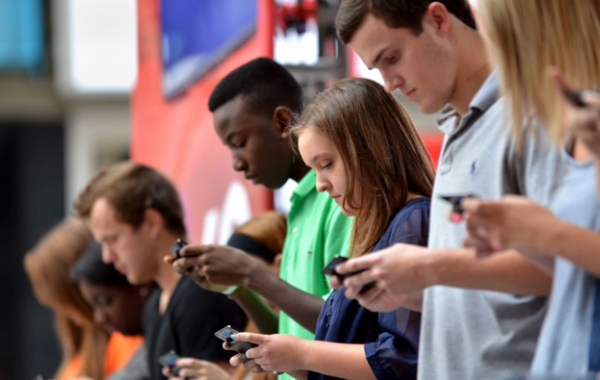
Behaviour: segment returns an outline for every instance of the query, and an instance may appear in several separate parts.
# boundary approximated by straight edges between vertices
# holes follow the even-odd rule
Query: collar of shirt
[[[500,87],[498,75],[495,70],[488,77],[471,101],[469,106],[470,110],[462,119],[457,111],[454,110],[450,105],[446,105],[441,111],[441,116],[435,119],[438,128],[445,134],[449,136],[471,124],[472,120],[476,119],[476,117],[482,114],[496,102],[500,96]],[[452,119],[456,119],[454,123],[448,121]]]
[[[293,201],[296,197],[303,198],[310,194],[312,191],[316,191],[316,174],[314,170],[310,170],[298,183],[298,184],[292,195],[291,200]]]

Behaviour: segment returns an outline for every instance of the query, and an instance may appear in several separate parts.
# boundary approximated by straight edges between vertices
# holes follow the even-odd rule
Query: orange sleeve
[[[108,376],[114,372],[123,368],[127,364],[131,357],[143,343],[143,336],[139,335],[135,336],[125,336],[118,332],[114,332],[110,336],[105,354],[104,367],[104,372],[105,376]]]
[[[82,360],[81,356],[78,354],[71,359],[71,361],[64,370],[58,380],[70,380],[79,376],[80,368],[81,370]]]

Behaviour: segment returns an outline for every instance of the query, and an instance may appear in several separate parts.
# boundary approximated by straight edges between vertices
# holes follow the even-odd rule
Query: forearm
[[[307,380],[308,378],[308,371],[297,371],[293,372],[288,372],[287,374],[291,376],[297,380]]]
[[[323,298],[302,291],[285,282],[272,272],[260,270],[255,270],[249,278],[247,283],[247,287],[255,291],[277,306],[297,322],[309,331],[314,332],[316,328],[317,319],[324,304]]]
[[[507,251],[495,254],[486,259],[477,259],[471,249],[437,249],[429,256],[430,262],[424,269],[425,274],[430,280],[430,285],[441,285],[471,289],[487,290],[524,295],[548,295],[551,289],[552,279],[550,275],[544,272],[533,263],[515,251]]]
[[[363,344],[348,344],[317,341],[306,341],[302,354],[302,367],[308,370],[335,377],[351,380],[355,379],[357,380],[376,379],[366,357]]]
[[[600,157],[594,156],[594,164],[596,172],[596,179],[598,196],[600,199]]]
[[[242,286],[240,286],[237,290],[230,295],[230,296],[244,311],[254,323],[262,334],[276,334],[278,331],[278,316],[261,298],[258,294]]]
[[[564,222],[549,234],[549,238],[546,247],[546,253],[556,256],[560,256],[568,260],[578,267],[600,278],[600,252],[598,248],[600,245],[600,236],[597,232],[590,230],[581,228],[571,224]]]

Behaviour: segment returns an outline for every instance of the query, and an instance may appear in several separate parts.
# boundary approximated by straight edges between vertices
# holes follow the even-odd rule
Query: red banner
[[[169,101],[164,100],[161,83],[163,71],[161,53],[160,0],[138,0],[139,56],[138,81],[132,98],[133,120],[132,159],[151,166],[162,172],[174,182],[180,192],[185,210],[189,239],[196,243],[224,243],[234,228],[254,214],[273,208],[273,197],[271,192],[262,187],[258,187],[245,180],[242,174],[233,171],[229,150],[221,142],[213,129],[212,115],[207,106],[210,94],[221,78],[245,62],[261,56],[273,57],[273,6],[271,0],[258,0],[258,18],[256,34],[179,97]]]

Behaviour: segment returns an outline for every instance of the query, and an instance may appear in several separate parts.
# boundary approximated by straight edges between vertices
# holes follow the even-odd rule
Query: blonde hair
[[[94,324],[92,308],[85,302],[76,283],[72,281],[69,275],[69,271],[81,255],[91,239],[91,235],[82,221],[70,219],[62,222],[45,235],[30,252],[26,254],[24,261],[26,271],[31,281],[34,292],[39,302],[51,308],[55,313],[55,328],[62,350],[62,362],[54,378],[59,379],[69,364],[77,354],[81,356],[81,366],[78,375],[100,379],[104,377],[104,357],[108,336],[106,332]],[[73,319],[73,314],[77,314],[78,324]]]
[[[501,85],[508,111],[512,116],[512,127],[518,143],[523,132],[531,127],[535,117],[548,127],[553,138],[557,139],[561,133],[564,108],[564,102],[547,72],[548,66],[555,66],[561,70],[568,79],[576,88],[584,89],[600,85],[600,0],[479,0],[478,10],[487,36],[486,40],[489,53],[498,66],[500,74]]]

